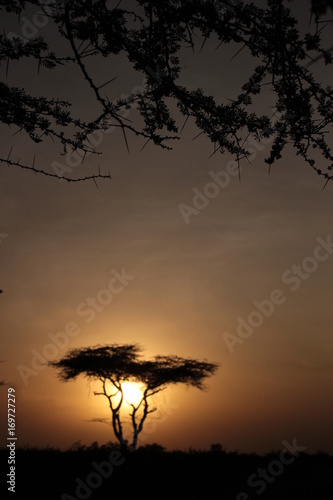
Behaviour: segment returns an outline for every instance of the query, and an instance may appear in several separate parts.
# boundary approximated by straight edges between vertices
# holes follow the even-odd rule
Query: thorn
[[[118,78],[117,76],[111,79],[107,82],[96,88],[99,90],[110,83],[117,79]]]
[[[12,136],[14,136],[19,133],[21,132],[23,127],[19,128]]]
[[[149,138],[145,143],[141,149],[140,152],[144,151],[143,150],[151,139]]]
[[[90,46],[91,44],[89,41],[87,45],[84,49],[83,48],[81,54],[79,55],[83,55]],[[84,41],[83,41],[81,45],[82,46]]]
[[[221,149],[219,148],[215,148],[215,144],[214,146],[214,150],[213,153],[207,158],[209,159],[214,155]]]
[[[243,159],[245,156],[245,158],[251,166],[252,164],[252,163],[249,158],[250,155],[251,157],[251,154],[247,154],[249,155],[246,155],[242,158],[240,158],[240,160]]]
[[[124,120],[130,123],[133,123],[133,120],[129,119],[130,118],[123,117],[117,113],[116,117],[117,117],[122,120]],[[116,124],[115,126],[117,126]]]
[[[207,37],[205,37],[203,42],[201,46],[199,51],[201,52],[207,40]]]
[[[222,40],[214,50],[216,50],[214,51],[218,50],[218,49],[222,44],[223,43]]]
[[[309,68],[312,64],[316,63],[322,56],[320,56],[315,59],[311,57],[311,56],[307,54],[307,58],[308,57],[312,60],[310,61],[306,64],[305,68]]]
[[[318,31],[319,34],[322,30],[326,29],[326,28],[330,23],[330,21],[322,21],[322,23],[325,23]]]
[[[248,134],[241,145],[241,149],[242,148],[244,144],[245,144],[247,140],[250,135],[250,133],[248,133]]]
[[[194,137],[191,141],[193,141],[204,133],[203,131],[201,132]]]
[[[325,185],[323,186],[322,191],[325,189],[328,183],[331,179],[329,177],[326,181]]]
[[[9,152],[7,158],[7,162],[9,160],[13,147],[14,146],[12,146]]]
[[[96,181],[94,177],[93,180],[95,184],[97,189],[99,189]]]
[[[124,128],[124,126],[122,126],[122,130],[124,137],[125,142],[127,149],[128,153],[129,152],[129,148],[126,135]]]
[[[274,84],[273,83],[273,79],[272,81],[265,83],[262,84],[262,86],[266,86]]]
[[[246,46],[246,44],[244,44],[236,53],[229,61],[229,62],[233,60]]]
[[[79,52],[82,46],[85,41],[86,40],[82,40],[78,48],[77,49],[78,53]]]
[[[88,152],[84,151],[81,161],[80,165],[82,165],[85,159],[87,153]]]
[[[181,129],[180,134],[182,133],[189,118],[189,116],[188,114],[183,125]]]

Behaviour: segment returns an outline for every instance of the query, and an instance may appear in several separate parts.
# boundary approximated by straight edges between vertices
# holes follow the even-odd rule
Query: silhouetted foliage
[[[30,498],[54,500],[72,500],[80,498],[90,498],[94,500],[104,500],[110,498],[127,498],[132,495],[132,490],[141,488],[138,497],[151,500],[171,498],[175,500],[201,500],[222,498],[228,500],[261,498],[265,500],[315,500],[332,498],[333,491],[332,476],[333,456],[324,453],[312,454],[301,454],[291,465],[286,465],[278,476],[275,469],[267,471],[267,467],[270,462],[279,463],[280,453],[274,452],[264,455],[229,452],[218,453],[209,451],[192,450],[190,454],[184,451],[168,451],[152,445],[138,448],[135,453],[127,455],[123,463],[108,470],[107,465],[110,453],[118,449],[112,446],[93,449],[89,446],[75,451],[71,449],[63,451],[57,449],[29,448],[17,450],[17,462],[20,466],[17,487],[16,498],[21,499]],[[257,492],[264,481],[257,476],[257,484],[248,485],[250,476],[257,473],[261,469],[261,478],[268,477],[265,491],[259,495]],[[5,471],[9,454],[7,449],[0,449],[0,459]]]
[[[225,453],[225,452],[222,445],[219,443],[213,443],[212,445],[211,443],[210,450],[212,452],[221,453]]]
[[[325,14],[329,8],[333,11],[333,0],[311,0],[312,2],[312,10],[318,17]]]
[[[203,382],[206,377],[213,375],[217,370],[218,364],[175,356],[157,356],[149,361],[141,358],[141,347],[136,344],[127,344],[121,345],[115,344],[103,346],[98,346],[86,348],[73,349],[59,361],[49,362],[49,365],[59,370],[60,380],[67,381],[75,379],[81,374],[90,379],[100,380],[102,387],[102,392],[95,392],[95,395],[102,395],[107,398],[112,415],[112,425],[115,436],[124,449],[128,449],[128,440],[124,438],[123,426],[120,413],[124,400],[122,383],[129,381],[139,383],[143,385],[141,400],[136,404],[130,403],[132,409],[130,414],[133,432],[133,436],[130,448],[135,450],[137,446],[137,440],[148,414],[155,412],[157,408],[150,406],[151,397],[170,385],[179,383],[195,387],[201,390],[205,388]]]
[[[0,62],[8,65],[11,60],[20,61],[27,57],[37,61],[39,68],[53,71],[61,65],[77,65],[99,108],[94,119],[89,121],[71,115],[69,101],[30,96],[24,88],[11,86],[4,82],[0,83],[1,97],[0,120],[7,125],[13,125],[26,132],[33,141],[40,142],[46,137],[60,141],[64,151],[81,151],[82,157],[94,151],[88,140],[92,132],[113,127],[121,130],[128,148],[128,134],[133,134],[160,147],[169,148],[173,140],[179,138],[181,125],[176,122],[175,105],[186,120],[194,120],[199,132],[211,140],[214,152],[231,153],[238,161],[251,155],[244,143],[250,133],[258,140],[274,136],[274,141],[266,161],[270,166],[281,157],[285,147],[290,143],[310,166],[328,182],[332,177],[333,158],[327,135],[333,120],[333,89],[318,82],[307,67],[308,61],[321,59],[326,65],[333,63],[332,54],[321,46],[321,35],[324,28],[319,22],[320,17],[333,2],[315,0],[306,3],[306,8],[315,12],[315,31],[302,36],[298,29],[298,23],[283,0],[268,0],[265,8],[257,7],[253,2],[214,0],[175,0],[170,2],[157,0],[133,0],[126,9],[120,2],[114,4],[103,0],[69,1],[41,3],[40,7],[68,44],[69,50],[66,56],[51,51],[44,36],[37,36],[27,41],[18,36],[0,34]],[[246,50],[257,66],[239,91],[238,97],[221,103],[201,89],[190,89],[179,83],[182,71],[181,49],[200,50],[209,37],[216,41],[217,45],[232,44]],[[144,91],[134,92],[127,97],[111,101],[106,93],[107,87],[117,76],[108,74],[105,81],[97,83],[95,76],[91,73],[91,60],[103,58],[109,60],[125,55],[134,70],[146,76]],[[5,163],[71,181],[78,180],[68,176],[68,169],[59,169],[52,172],[14,160],[11,152],[0,160]],[[259,115],[254,102],[264,87],[272,90],[271,107],[276,109],[275,118],[265,115]],[[37,1],[6,0],[0,5],[11,16],[19,17],[30,4],[37,5]],[[140,117],[136,123],[123,118],[123,110],[136,107]],[[110,177],[99,173],[88,178]],[[113,68],[113,64],[105,64],[105,68]]]

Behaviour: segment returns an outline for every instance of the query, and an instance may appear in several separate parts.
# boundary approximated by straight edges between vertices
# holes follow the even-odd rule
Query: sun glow
[[[125,403],[130,404],[128,405],[133,404],[137,406],[141,400],[143,395],[140,384],[133,382],[124,382],[122,385],[124,400]]]

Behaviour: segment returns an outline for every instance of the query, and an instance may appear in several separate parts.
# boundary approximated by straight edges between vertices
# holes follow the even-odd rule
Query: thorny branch
[[[25,43],[18,39],[0,35],[0,62],[6,63],[8,73],[9,61],[31,57],[37,60],[39,69],[56,70],[57,66],[75,64],[80,68],[84,81],[88,84],[101,111],[94,120],[88,122],[72,117],[68,111],[69,103],[26,95],[24,90],[1,84],[5,97],[1,104],[0,118],[6,125],[15,125],[26,132],[35,143],[49,137],[60,142],[64,152],[80,150],[86,153],[96,152],[89,146],[88,135],[105,127],[105,123],[121,130],[127,149],[129,149],[128,134],[143,137],[145,144],[151,142],[160,147],[170,149],[169,141],[178,139],[181,132],[174,116],[174,104],[187,121],[193,119],[199,131],[198,135],[207,135],[213,144],[213,153],[231,153],[239,163],[243,158],[249,159],[249,153],[244,146],[245,138],[251,133],[258,139],[274,136],[274,141],[266,161],[270,166],[281,158],[285,147],[290,143],[299,155],[326,181],[332,180],[333,158],[329,142],[333,120],[333,90],[331,86],[324,87],[316,81],[309,69],[313,61],[321,61],[327,65],[333,62],[331,51],[323,49],[320,37],[328,22],[320,27],[322,13],[315,11],[315,33],[301,36],[297,27],[297,21],[282,0],[268,0],[266,8],[259,8],[252,3],[238,1],[230,6],[228,2],[211,0],[163,2],[155,0],[142,0],[135,2],[133,10],[123,9],[120,2],[114,7],[102,0],[73,1],[58,5],[53,14],[46,14],[68,41],[72,54],[63,56],[50,51],[44,38],[40,36]],[[258,64],[236,98],[220,103],[201,89],[192,90],[181,85],[178,80],[182,70],[181,49],[186,46],[195,51],[197,42],[201,49],[208,38],[217,39],[218,46],[231,43],[242,46],[234,55],[245,49]],[[145,91],[113,102],[101,91],[116,78],[97,85],[85,61],[94,58],[108,58],[125,54],[133,69],[145,75],[146,81]],[[264,87],[272,89],[272,105],[282,118],[274,123],[265,115],[259,116],[252,106]],[[0,162],[53,177],[60,176],[18,161],[2,158]],[[8,2],[3,2],[14,15],[20,15],[27,4],[36,2]],[[136,108],[139,115],[138,125],[122,116],[121,109]],[[67,182],[111,177],[99,174],[74,179],[63,177]],[[75,130],[74,138],[64,132],[73,126]]]

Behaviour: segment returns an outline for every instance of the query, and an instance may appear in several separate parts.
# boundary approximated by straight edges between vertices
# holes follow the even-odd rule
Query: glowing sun
[[[143,395],[141,390],[140,388],[140,384],[133,382],[124,382],[122,385],[124,400],[127,404],[133,404],[137,406],[141,400]]]

